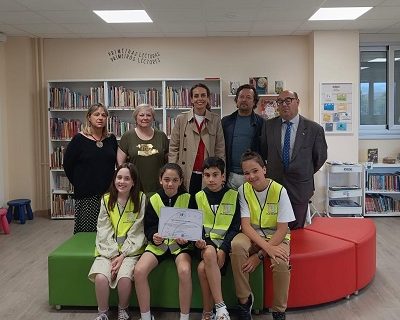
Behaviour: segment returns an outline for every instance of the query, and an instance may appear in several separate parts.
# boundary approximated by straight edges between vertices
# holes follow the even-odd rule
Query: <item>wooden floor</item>
[[[72,235],[73,227],[73,221],[67,220],[51,220],[37,215],[34,220],[28,221],[24,226],[17,223],[11,223],[11,235],[0,234],[0,319],[9,320],[21,320],[38,319],[42,320],[95,319],[96,309],[65,309],[58,311],[48,305],[47,272],[47,255],[61,243]],[[288,311],[287,320],[347,320],[400,319],[400,218],[375,218],[377,229],[377,273],[372,283],[361,291],[358,296],[353,296],[348,300],[343,300],[321,306]],[[155,311],[156,319],[168,320],[179,319],[177,312],[165,312]],[[269,313],[253,316],[253,320],[272,319]],[[201,319],[201,313],[192,312],[191,320]],[[139,319],[138,310],[133,310],[133,320]],[[114,311],[111,319],[117,318]]]

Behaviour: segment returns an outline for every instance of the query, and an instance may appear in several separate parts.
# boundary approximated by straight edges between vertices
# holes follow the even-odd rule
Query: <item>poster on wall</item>
[[[320,92],[320,106],[321,114],[320,122],[327,134],[334,134],[353,133],[352,100],[352,83],[321,83]]]

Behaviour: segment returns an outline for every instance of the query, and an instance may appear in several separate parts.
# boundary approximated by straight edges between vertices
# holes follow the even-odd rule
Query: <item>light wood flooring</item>
[[[34,220],[29,221],[24,225],[15,222],[11,223],[11,235],[0,234],[0,320],[27,320],[32,319],[49,320],[86,319],[90,320],[95,318],[96,310],[79,308],[56,310],[48,304],[47,271],[47,257],[50,252],[72,235],[73,227],[73,220],[53,220],[40,216],[35,216]],[[400,218],[375,218],[377,229],[377,273],[371,284],[360,292],[358,296],[353,296],[348,300],[344,299],[339,301],[321,306],[287,311],[287,320],[348,320],[368,320],[377,319],[396,320],[400,318]],[[155,313],[156,319],[168,320],[179,319],[177,312],[162,312],[158,310]],[[270,313],[253,316],[253,320],[272,319]],[[192,320],[201,319],[201,314],[194,311],[191,315]],[[133,320],[139,319],[138,310],[133,310]],[[114,311],[110,320],[117,318]],[[237,319],[232,315],[232,320]]]

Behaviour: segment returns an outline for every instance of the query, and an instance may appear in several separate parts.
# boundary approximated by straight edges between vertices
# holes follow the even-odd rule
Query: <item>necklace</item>
[[[96,141],[96,145],[98,148],[102,148],[103,146],[103,142],[101,141],[101,137],[98,141],[92,134],[90,136]]]

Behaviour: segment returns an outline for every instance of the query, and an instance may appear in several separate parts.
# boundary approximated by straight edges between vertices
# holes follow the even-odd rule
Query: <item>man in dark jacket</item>
[[[248,84],[240,86],[237,90],[235,99],[236,105],[238,110],[227,116],[222,119],[222,124],[225,141],[226,163],[226,177],[228,187],[237,190],[244,181],[243,174],[240,163],[241,155],[249,149],[253,151],[260,152],[260,137],[263,124],[265,120],[260,116],[254,112],[258,102],[258,95],[254,87]]]
[[[300,100],[296,92],[285,90],[279,94],[277,101],[278,109],[280,116],[266,121],[262,131],[261,140],[261,154],[264,160],[267,160],[267,171],[268,177],[281,184],[286,188],[297,220],[289,223],[290,229],[304,228],[307,215],[309,202],[314,192],[314,175],[323,165],[327,158],[327,145],[324,130],[319,124],[300,115],[298,112]]]

